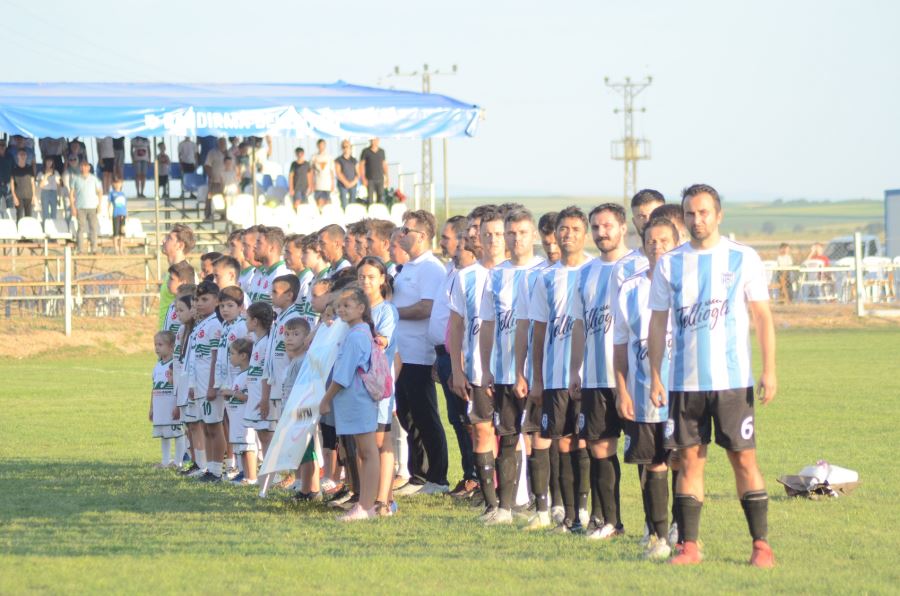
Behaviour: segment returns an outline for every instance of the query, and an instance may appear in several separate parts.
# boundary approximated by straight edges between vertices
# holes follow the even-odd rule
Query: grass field
[[[779,333],[780,396],[757,415],[761,463],[771,494],[770,535],[780,566],[768,572],[746,567],[749,541],[724,454],[714,449],[708,468],[707,500],[701,525],[707,559],[699,568],[679,569],[642,562],[637,544],[642,516],[634,467],[623,466],[623,514],[628,536],[599,545],[574,536],[526,534],[513,528],[484,528],[474,521],[476,511],[444,497],[415,497],[401,501],[398,517],[340,526],[330,511],[290,504],[283,493],[262,502],[253,490],[199,485],[151,468],[159,453],[145,417],[152,353],[121,354],[106,348],[51,353],[26,360],[5,359],[0,363],[2,428],[0,447],[0,593],[58,592],[255,593],[318,591],[329,593],[619,593],[631,590],[661,593],[758,593],[781,592],[896,593],[900,578],[896,557],[900,542],[900,477],[892,467],[898,435],[900,379],[897,374],[898,335],[895,329],[820,332],[795,330]],[[825,502],[788,500],[774,478],[822,458],[859,471],[864,483],[851,497]],[[451,445],[451,480],[458,479],[458,460]]]

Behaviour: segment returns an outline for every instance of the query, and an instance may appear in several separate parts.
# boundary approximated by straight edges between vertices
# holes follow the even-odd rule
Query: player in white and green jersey
[[[295,302],[301,315],[308,321],[316,316],[312,311],[310,291],[315,275],[312,270],[304,265],[303,256],[304,236],[297,234],[286,236],[284,248],[284,259],[288,269],[295,273],[299,281],[299,287]]]
[[[284,400],[282,380],[290,362],[284,340],[286,322],[292,319],[301,317],[300,309],[295,301],[299,286],[299,281],[296,275],[290,273],[274,279],[272,290],[272,304],[276,314],[270,333],[269,352],[266,357],[266,366],[263,372],[263,379],[261,407],[267,411],[267,420],[271,422],[273,430],[280,418]],[[270,441],[271,435],[266,436],[267,430],[262,430],[259,435]]]
[[[254,283],[260,263],[256,255],[256,248],[258,232],[258,226],[252,226],[242,231],[241,239],[241,257],[236,257],[236,247],[232,246],[232,256],[238,259],[242,266],[238,279],[239,285],[252,304],[253,300],[253,293]]]
[[[291,273],[282,257],[285,238],[283,231],[279,227],[258,226],[256,249],[255,255],[261,264],[257,271],[251,286],[251,302],[257,302],[261,301],[271,303],[272,284],[275,278]]]
[[[198,321],[193,331],[188,356],[189,381],[194,402],[199,405],[204,432],[204,454],[207,458],[207,472],[199,478],[205,482],[220,481],[222,474],[222,456],[225,451],[225,440],[222,422],[224,415],[224,402],[218,398],[215,377],[217,351],[222,332],[222,328],[216,313],[219,289],[215,282],[203,281],[197,287],[194,308]]]
[[[219,390],[226,402],[226,410],[229,422],[229,431],[228,442],[234,453],[240,456],[241,473],[231,481],[236,484],[247,485],[256,484],[256,461],[257,439],[256,431],[246,425],[244,419],[247,397],[247,375],[253,349],[253,340],[247,337],[241,337],[229,343],[228,361],[229,367],[236,372],[231,378],[229,384]]]
[[[556,234],[562,256],[558,262],[540,272],[529,307],[529,318],[534,321],[533,351],[535,368],[530,394],[541,401],[542,409],[540,438],[536,436],[532,450],[538,515],[531,527],[544,527],[550,524],[547,509],[547,495],[549,483],[549,450],[552,439],[559,439],[560,459],[560,484],[566,515],[557,528],[561,533],[580,529],[575,507],[577,486],[570,453],[577,449],[576,424],[579,412],[579,387],[570,387],[571,381],[578,381],[578,375],[572,375],[573,361],[580,364],[584,343],[583,309],[578,291],[578,281],[581,269],[591,258],[583,252],[588,225],[587,218],[579,208],[572,206],[561,211],[557,217]]]
[[[532,214],[524,209],[517,209],[507,214],[504,221],[505,242],[510,258],[489,271],[482,298],[481,315],[480,351],[483,385],[490,389],[493,401],[495,431],[500,441],[496,464],[499,488],[499,511],[493,523],[501,523],[512,519],[511,509],[514,504],[518,476],[517,469],[521,454],[519,449],[525,401],[513,391],[516,379],[515,356],[516,326],[515,311],[524,298],[521,293],[529,286],[523,282],[530,274],[546,267],[546,260],[534,255],[535,228]]]
[[[153,438],[161,438],[161,461],[157,468],[177,467],[183,458],[185,447],[184,430],[180,420],[180,413],[175,404],[175,394],[173,380],[173,359],[175,335],[172,331],[158,331],[154,337],[154,347],[158,360],[153,371],[149,418],[153,426]],[[171,442],[174,438],[175,446],[175,458],[171,458]]]
[[[267,384],[262,377],[266,368],[266,358],[269,352],[270,337],[269,333],[274,319],[274,312],[270,304],[263,302],[256,302],[249,307],[247,313],[247,331],[253,335],[255,339],[247,373],[247,398],[244,414],[244,421],[248,428],[252,428],[258,431],[270,431],[275,427],[268,419],[268,411],[260,411],[263,394],[263,387]],[[260,435],[261,446],[264,454],[268,446],[268,441]],[[271,439],[271,432],[269,432],[267,439]]]

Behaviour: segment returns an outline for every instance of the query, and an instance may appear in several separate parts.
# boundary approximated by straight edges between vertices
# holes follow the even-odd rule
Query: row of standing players
[[[584,532],[589,539],[611,539],[623,534],[618,499],[620,476],[616,442],[624,429],[626,462],[637,464],[643,496],[648,559],[668,558],[673,543],[679,545],[671,563],[699,563],[698,535],[703,493],[703,466],[714,420],[717,442],[728,451],[753,540],[752,564],[769,567],[775,562],[766,539],[767,496],[755,460],[752,376],[749,363],[748,307],[759,330],[764,366],[760,387],[764,402],[775,395],[774,340],[762,266],[754,250],[718,237],[722,203],[713,187],[696,185],[685,190],[681,207],[667,204],[657,191],[643,190],[632,201],[632,221],[643,241],[642,248],[629,253],[624,247],[627,215],[619,205],[602,204],[586,215],[575,206],[561,211],[551,223],[545,215],[539,229],[550,263],[533,255],[536,226],[526,209],[477,208],[465,221],[449,220],[442,233],[442,249],[452,257],[428,306],[428,337],[435,341],[438,370],[443,369],[449,412],[471,427],[474,455],[469,463],[458,431],[465,472],[472,468],[485,506],[481,519],[490,525],[513,523],[521,449],[529,453],[527,471],[534,510],[526,529],[552,528],[548,499],[549,487],[558,483],[562,509],[556,532]],[[411,212],[400,235],[431,241],[435,219],[425,212]],[[673,468],[673,526],[668,528],[668,471]],[[588,229],[601,255],[593,260],[583,252]],[[471,493],[473,488],[461,481],[454,493]],[[558,453],[558,473],[551,474],[553,450]],[[322,249],[329,238],[325,229],[316,240]],[[412,482],[397,494],[417,492]],[[591,492],[591,509],[587,512],[587,492]]]

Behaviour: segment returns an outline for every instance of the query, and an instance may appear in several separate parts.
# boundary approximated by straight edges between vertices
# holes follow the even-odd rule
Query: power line
[[[615,160],[620,160],[624,162],[624,192],[623,201],[627,210],[630,199],[637,191],[637,161],[643,159],[650,159],[651,155],[649,139],[635,137],[633,116],[635,111],[634,105],[634,98],[652,83],[652,77],[648,76],[643,81],[633,82],[628,76],[621,82],[610,82],[608,77],[603,78],[605,84],[623,97],[623,107],[614,109],[614,113],[622,113],[624,118],[623,137],[618,140],[613,140],[611,144],[611,157]],[[646,109],[641,107],[638,111],[645,113]]]

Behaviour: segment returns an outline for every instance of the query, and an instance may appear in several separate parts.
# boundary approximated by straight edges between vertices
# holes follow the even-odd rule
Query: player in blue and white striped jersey
[[[481,518],[484,522],[497,523],[499,502],[494,483],[495,457],[494,406],[492,398],[483,382],[480,336],[482,328],[482,298],[490,270],[505,259],[506,246],[503,216],[498,210],[486,210],[482,217],[479,232],[481,243],[481,259],[476,263],[457,272],[456,282],[450,292],[450,336],[449,347],[452,369],[452,388],[455,393],[468,401],[468,415],[470,424],[474,427],[474,456],[481,489],[485,502],[485,510]],[[508,521],[512,522],[511,513]]]
[[[558,527],[559,532],[569,532],[577,528],[578,522],[575,512],[576,487],[570,452],[577,449],[576,423],[579,412],[579,397],[569,384],[579,376],[572,374],[574,365],[576,374],[582,360],[584,344],[583,309],[578,291],[578,281],[581,268],[591,259],[583,252],[588,223],[585,214],[578,207],[568,207],[557,214],[556,233],[561,253],[560,261],[540,272],[529,307],[529,318],[534,321],[533,353],[534,357],[534,375],[530,395],[542,401],[541,436],[534,439],[531,462],[538,515],[528,527],[537,528],[550,526],[547,499],[549,476],[549,450],[552,439],[559,439],[560,459],[560,485],[565,508],[565,518]]]
[[[517,478],[517,462],[520,458],[519,444],[525,401],[513,391],[516,378],[515,357],[516,323],[515,313],[519,303],[528,300],[521,295],[528,290],[527,279],[530,273],[539,271],[546,266],[546,260],[534,255],[535,226],[532,214],[523,208],[507,213],[505,220],[506,247],[511,257],[491,270],[484,290],[481,310],[482,322],[480,337],[480,354],[482,366],[482,383],[493,399],[495,432],[501,438],[496,462],[499,490],[499,512],[494,522],[499,523],[512,520],[511,508],[514,504]]]
[[[588,217],[593,240],[601,255],[581,268],[578,283],[578,290],[583,308],[585,343],[580,382],[581,394],[581,412],[578,418],[578,431],[580,438],[587,441],[590,459],[589,475],[592,498],[591,512],[586,534],[589,539],[608,539],[622,533],[617,495],[621,475],[617,450],[617,440],[621,432],[621,425],[616,409],[615,379],[613,369],[613,306],[618,293],[619,261],[627,252],[624,243],[627,227],[625,209],[618,204],[606,203],[594,208]]]
[[[679,235],[675,226],[667,219],[659,218],[650,221],[643,229],[643,246],[649,267],[624,281],[614,302],[614,366],[618,396],[618,410],[625,432],[625,462],[638,465],[646,521],[653,538],[648,538],[646,557],[652,560],[666,559],[671,551],[667,530],[667,451],[664,446],[664,430],[668,409],[666,405],[657,406],[650,399],[651,364],[647,358],[647,340],[651,315],[649,297],[653,268],[660,257],[677,245]],[[663,380],[668,371],[668,347],[662,361]]]
[[[682,204],[691,241],[662,256],[655,267],[650,294],[651,319],[649,349],[652,371],[651,400],[659,406],[667,400],[661,367],[668,325],[671,320],[673,343],[668,399],[670,408],[666,431],[668,445],[679,450],[683,465],[675,495],[676,516],[683,545],[682,552],[671,560],[673,564],[697,564],[702,559],[697,544],[704,491],[703,476],[707,445],[711,440],[714,421],[716,442],[725,449],[734,470],[739,495],[754,543],[750,563],[761,568],[774,566],[774,556],[766,540],[768,496],[756,461],[751,356],[749,341],[749,308],[760,343],[763,368],[758,391],[763,405],[774,398],[777,389],[774,328],[768,302],[768,291],[764,268],[755,250],[721,237],[718,230],[722,219],[721,201],[714,187],[698,184],[684,190]]]

